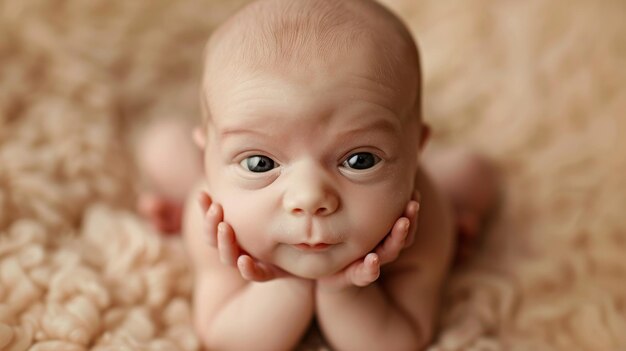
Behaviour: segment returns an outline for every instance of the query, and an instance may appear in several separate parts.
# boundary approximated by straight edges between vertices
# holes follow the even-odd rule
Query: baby
[[[405,25],[385,8],[370,0],[259,0],[246,6],[215,31],[206,47],[201,97],[203,112],[202,124],[193,131],[193,140],[203,153],[203,163],[193,159],[194,152],[186,141],[186,127],[173,120],[151,127],[140,146],[140,167],[154,187],[153,195],[142,195],[140,208],[161,230],[178,231],[181,215],[184,239],[195,274],[193,297],[195,327],[204,345],[211,350],[290,350],[296,346],[315,318],[324,337],[335,350],[417,350],[425,347],[433,335],[441,288],[451,263],[457,234],[475,235],[493,201],[492,190],[485,175],[489,173],[480,162],[462,153],[431,155],[425,163],[419,156],[430,134],[421,117],[421,78],[417,47]],[[182,207],[184,193],[190,194]]]

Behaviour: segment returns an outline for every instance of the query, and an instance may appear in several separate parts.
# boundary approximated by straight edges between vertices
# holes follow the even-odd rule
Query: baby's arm
[[[287,277],[262,283],[248,282],[242,278],[238,269],[222,264],[217,250],[208,243],[203,228],[203,214],[197,203],[199,189],[195,190],[187,201],[184,223],[185,244],[192,261],[195,277],[193,297],[195,327],[203,343],[208,349],[223,350],[289,350],[295,347],[311,321],[313,312],[313,284],[309,281],[291,277]]]
[[[433,333],[434,317],[438,309],[440,289],[448,267],[452,245],[452,230],[450,221],[435,194],[427,189],[422,195],[419,226],[413,245],[403,251],[399,258],[385,266],[380,279],[364,287],[350,285],[337,289],[329,289],[319,284],[316,290],[316,308],[318,321],[325,337],[335,350],[418,350],[424,348]],[[367,256],[363,264],[367,266]]]

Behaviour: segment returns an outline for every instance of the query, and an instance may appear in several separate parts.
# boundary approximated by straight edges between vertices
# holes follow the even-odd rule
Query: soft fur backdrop
[[[85,0],[0,0],[0,350],[199,350],[199,345],[190,326],[190,289],[192,282],[178,238],[166,239],[154,233],[133,211],[138,184],[130,150],[135,133],[152,117],[195,118],[198,114],[197,90],[202,45],[213,27],[246,1]],[[626,350],[626,154],[626,3],[622,0],[504,0],[430,1],[386,0],[387,4],[404,18],[420,41],[425,73],[425,117],[434,127],[436,144],[471,146],[494,158],[503,173],[505,195],[500,212],[475,260],[454,272],[445,291],[440,332],[432,350]],[[300,348],[319,349],[322,342],[312,332]]]

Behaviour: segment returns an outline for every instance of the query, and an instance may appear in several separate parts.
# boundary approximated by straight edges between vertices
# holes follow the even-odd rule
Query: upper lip
[[[301,241],[295,243],[291,240],[292,245],[302,250],[320,250],[340,243],[339,237],[332,235],[322,223],[317,223],[320,227],[316,227],[313,217],[307,217],[303,219],[304,221],[304,228],[299,228],[302,229],[291,232],[294,234],[298,232],[308,234],[305,236],[300,238]]]

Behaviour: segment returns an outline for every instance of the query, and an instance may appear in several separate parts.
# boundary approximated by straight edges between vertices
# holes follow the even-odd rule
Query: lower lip
[[[299,250],[306,251],[322,251],[330,247],[332,245],[328,244],[327,244],[322,243],[313,245],[303,244],[297,244],[293,246]]]

